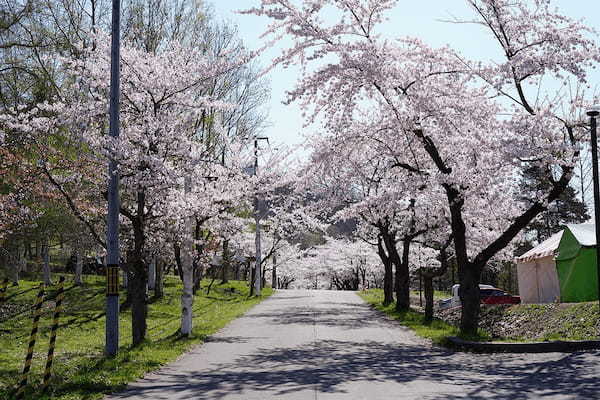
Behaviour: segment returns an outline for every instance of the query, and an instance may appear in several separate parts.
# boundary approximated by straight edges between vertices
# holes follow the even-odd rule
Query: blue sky
[[[471,25],[442,22],[452,17],[467,18],[473,14],[464,0],[400,0],[398,6],[389,13],[390,20],[382,29],[382,33],[390,37],[396,37],[408,35],[418,37],[434,47],[450,45],[469,58],[474,59],[488,60],[494,57],[496,49],[481,28]],[[288,106],[281,104],[285,97],[285,91],[291,89],[298,76],[298,70],[278,67],[269,74],[272,90],[270,105],[270,124],[265,133],[275,142],[281,142],[292,145],[302,143],[301,133],[314,131],[317,127],[304,128],[299,107],[294,104]],[[212,0],[217,17],[235,23],[247,47],[254,49],[259,48],[264,42],[259,38],[269,20],[253,16],[236,14],[236,10],[248,8],[259,4],[260,0]],[[554,4],[565,14],[576,19],[585,18],[586,24],[600,31],[600,0],[555,0]],[[277,47],[262,55],[262,64],[267,65],[273,57],[278,55]],[[597,82],[592,82],[593,87],[600,83],[600,75],[596,73]]]

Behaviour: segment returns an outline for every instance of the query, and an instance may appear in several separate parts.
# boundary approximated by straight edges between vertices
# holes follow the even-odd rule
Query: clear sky
[[[442,22],[453,17],[466,18],[473,15],[464,0],[400,0],[398,6],[389,15],[390,20],[383,28],[382,33],[390,37],[417,36],[435,48],[449,44],[467,57],[473,59],[489,60],[495,56],[497,50],[481,28],[471,25]],[[298,76],[298,69],[284,69],[280,67],[270,73],[272,92],[270,104],[270,120],[271,124],[266,133],[274,142],[282,142],[293,145],[302,142],[301,133],[313,131],[314,127],[304,128],[299,107],[295,104],[287,106],[282,104],[286,90],[291,89]],[[259,48],[263,43],[260,36],[269,20],[253,16],[237,14],[235,11],[258,5],[260,0],[206,0],[212,3],[218,18],[230,21],[238,26],[240,34],[247,47],[254,49]],[[600,30],[600,0],[555,0],[554,3],[564,14],[577,19],[585,18],[587,25]],[[277,49],[272,49],[262,56],[263,63],[267,65],[273,57],[278,55]],[[594,74],[598,81],[592,83],[593,87],[600,83],[600,74]]]

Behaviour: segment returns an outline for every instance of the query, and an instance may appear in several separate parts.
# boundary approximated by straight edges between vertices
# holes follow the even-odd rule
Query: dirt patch
[[[3,322],[14,317],[16,315],[18,315],[26,311],[30,306],[25,304],[6,303],[0,306],[0,322]]]
[[[480,328],[486,331],[495,339],[532,340],[578,340],[597,339],[600,335],[600,318],[597,302],[582,303],[507,305],[481,305]],[[460,308],[436,311],[436,316],[454,325],[459,325],[461,314]]]

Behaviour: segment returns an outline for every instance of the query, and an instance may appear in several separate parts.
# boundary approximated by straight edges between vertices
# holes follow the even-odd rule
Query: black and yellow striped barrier
[[[33,321],[28,348],[23,370],[22,377],[17,390],[16,399],[22,399],[23,397],[24,391],[28,381],[28,376],[31,366],[34,348],[37,336],[39,319],[40,319],[44,293],[44,286],[42,283],[39,290],[34,307]]]
[[[109,296],[119,295],[119,273],[120,269],[118,264],[114,265],[110,264],[112,265],[108,265],[106,270],[107,284],[106,286],[107,290],[106,295]]]
[[[61,276],[59,280],[55,303],[53,321],[51,329],[48,353],[47,358],[43,380],[42,393],[46,392],[48,388],[51,375],[51,369],[53,361],[54,350],[55,348],[57,331],[59,323],[59,317],[62,310],[62,303],[64,296],[64,285],[65,277]]]
[[[7,289],[9,281],[9,279],[7,278],[5,278],[0,285],[0,304],[2,304],[5,302]]]

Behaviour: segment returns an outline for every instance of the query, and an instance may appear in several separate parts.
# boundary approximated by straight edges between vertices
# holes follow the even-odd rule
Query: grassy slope
[[[498,317],[499,323],[489,329],[494,335],[508,338],[512,340],[526,341],[537,340],[597,340],[600,335],[600,318],[598,302],[585,302],[587,303],[541,304],[528,304],[500,307],[492,307],[483,314],[500,314]]]
[[[167,278],[164,298],[149,305],[148,328],[148,341],[139,347],[131,350],[130,310],[122,310],[120,321],[120,354],[114,359],[103,358],[105,316],[104,278],[88,278],[86,286],[81,289],[68,283],[64,305],[65,313],[62,314],[54,359],[52,386],[55,399],[98,399],[105,393],[116,391],[127,383],[175,359],[195,344],[201,343],[207,336],[215,332],[259,302],[262,298],[248,298],[248,290],[244,282],[234,282],[219,286],[215,283],[209,296],[199,292],[194,303],[194,329],[192,338],[181,339],[177,334],[180,321],[180,302],[181,288],[177,278]],[[9,304],[1,308],[0,319],[0,399],[8,398],[19,378],[31,329],[31,318],[27,310],[33,303],[39,282],[22,281],[20,287],[9,287],[7,296]],[[44,399],[36,391],[41,383],[48,343],[48,335],[52,318],[50,304],[46,301],[35,350],[30,383],[29,398]],[[235,293],[228,293],[224,289],[234,287]],[[271,294],[271,289],[265,289],[263,297]],[[52,296],[54,288],[50,288],[47,298]],[[7,319],[19,311],[20,315]]]
[[[394,304],[387,306],[382,306],[383,296],[383,289],[372,289],[358,293],[364,300],[378,310],[383,312],[397,321],[401,324],[410,328],[419,336],[432,340],[435,344],[444,344],[449,336],[460,336],[457,328],[441,320],[436,318],[428,325],[423,322],[424,317],[422,313],[413,310],[399,313],[394,308]],[[473,340],[484,340],[489,338],[483,331],[480,336],[466,338]]]
[[[600,318],[597,301],[585,303],[534,305],[530,304],[506,306],[487,306],[482,309],[480,325],[480,335],[476,337],[465,337],[471,340],[516,341],[524,342],[546,340],[594,340],[600,336]],[[358,294],[366,301],[377,309],[385,313],[412,329],[420,336],[430,339],[439,344],[443,344],[448,336],[460,336],[457,329],[454,325],[440,319],[435,319],[432,324],[428,325],[423,324],[423,314],[414,310],[404,313],[397,313],[392,305],[385,307],[381,304],[383,299],[383,291],[379,289],[373,289]],[[460,310],[446,311],[445,317],[457,324],[460,318]]]

